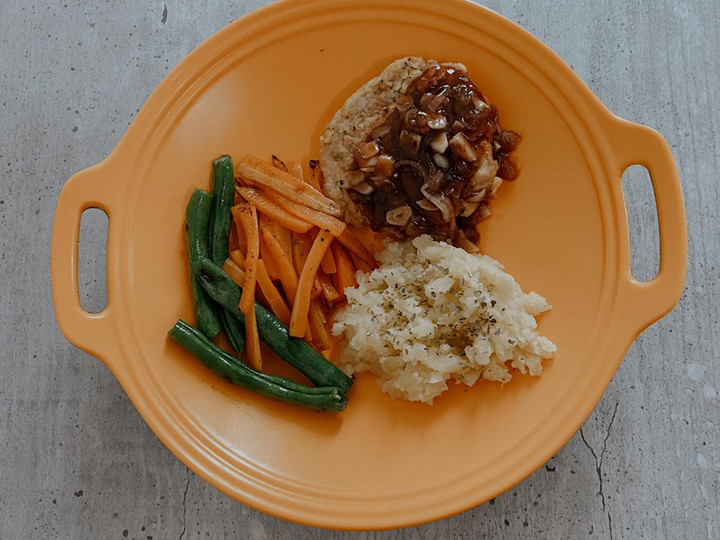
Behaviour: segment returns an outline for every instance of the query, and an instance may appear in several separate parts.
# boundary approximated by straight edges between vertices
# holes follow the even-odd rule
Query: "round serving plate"
[[[113,153],[102,163],[73,175],[58,200],[52,243],[52,282],[58,322],[68,340],[106,362],[152,430],[185,465],[228,495],[263,511],[299,523],[338,529],[378,529],[413,525],[448,516],[484,502],[516,484],[544,463],[572,436],[594,407],[635,336],[675,306],[683,287],[686,255],[686,227],[679,182],[669,147],[655,131],[614,117],[554,53],[524,30],[491,11],[460,0],[433,1],[286,0],[262,8],[224,28],[184,59],[155,90]],[[192,319],[184,235],[184,208],[194,187],[210,188],[210,160],[226,152],[238,158],[248,153],[302,160],[317,157],[321,131],[345,98],[392,60],[409,54],[464,63],[477,84],[500,111],[503,126],[522,133],[520,179],[504,185],[481,231],[483,251],[504,263],[526,291],[541,292],[554,307],[539,319],[540,331],[555,342],[559,350],[540,378],[518,375],[505,386],[483,382],[474,387],[454,386],[431,406],[392,400],[380,392],[371,375],[358,376],[344,413],[317,413],[268,400],[224,383],[165,337],[177,318]],[[638,283],[630,273],[627,221],[621,187],[622,172],[633,163],[649,168],[657,202],[661,250],[659,275],[648,283]],[[81,310],[77,292],[77,240],[82,212],[94,206],[108,213],[108,306],[98,315]]]

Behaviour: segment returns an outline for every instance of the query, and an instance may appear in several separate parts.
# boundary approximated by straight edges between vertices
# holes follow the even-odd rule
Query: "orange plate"
[[[536,38],[495,13],[460,0],[313,0],[285,0],[261,9],[224,28],[181,62],[154,92],[114,152],[105,161],[71,177],[59,197],[52,241],[52,282],[58,322],[69,341],[105,361],[154,432],[189,468],[227,494],[262,511],[296,522],[330,528],[369,529],[409,526],[448,516],[487,501],[532,473],[571,437],[596,404],[634,337],[676,305],[685,279],[686,229],[679,179],[668,145],[654,130],[615,118],[565,64]],[[483,231],[485,252],[503,262],[525,289],[543,293],[555,307],[540,319],[540,330],[557,343],[559,351],[540,379],[518,376],[503,388],[495,384],[452,388],[432,406],[394,401],[382,394],[371,376],[360,376],[350,393],[348,409],[340,414],[320,414],[260,398],[224,383],[165,337],[177,317],[191,318],[184,244],[184,208],[193,187],[210,188],[210,161],[222,153],[278,155],[297,160],[318,156],[319,133],[346,97],[395,58],[416,55],[466,63],[474,80],[499,108],[504,125],[522,133],[520,180],[504,186]],[[660,274],[649,283],[637,283],[630,274],[627,222],[621,188],[621,172],[632,163],[649,168],[657,200],[661,249]],[[77,292],[77,240],[81,213],[92,206],[108,213],[108,308],[95,316],[80,309]]]

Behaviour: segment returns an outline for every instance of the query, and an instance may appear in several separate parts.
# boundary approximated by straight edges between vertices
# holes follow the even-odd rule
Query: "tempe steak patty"
[[[488,215],[487,202],[494,195],[502,181],[516,179],[518,170],[510,155],[520,141],[519,134],[500,128],[496,110],[469,77],[465,65],[453,63],[442,63],[417,57],[407,57],[395,61],[354,93],[335,114],[320,139],[320,162],[324,175],[324,189],[327,195],[342,205],[344,219],[352,225],[369,225],[401,237],[413,237],[423,234],[458,244],[478,242],[476,223]]]

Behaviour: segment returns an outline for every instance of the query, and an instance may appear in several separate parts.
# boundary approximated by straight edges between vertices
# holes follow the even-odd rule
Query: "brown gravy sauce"
[[[460,236],[474,243],[478,240],[476,224],[489,214],[486,207],[502,180],[514,180],[520,173],[511,156],[520,141],[520,134],[501,129],[496,108],[489,104],[480,90],[463,71],[448,65],[435,64],[418,77],[354,153],[356,170],[352,171],[347,187],[351,198],[359,207],[374,229],[387,231],[401,237],[413,237],[423,234],[457,244]]]

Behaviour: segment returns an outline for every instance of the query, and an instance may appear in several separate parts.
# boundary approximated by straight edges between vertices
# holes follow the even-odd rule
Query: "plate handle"
[[[655,130],[632,122],[616,119],[612,133],[611,145],[617,160],[619,183],[625,170],[632,165],[643,165],[649,172],[657,207],[660,261],[658,275],[648,282],[637,281],[632,275],[628,257],[624,257],[627,263],[626,275],[621,280],[621,302],[627,315],[643,329],[669,312],[678,302],[684,287],[687,257],[687,226],[681,186],[675,162],[670,148],[664,138]],[[624,217],[627,232],[627,214],[622,196],[618,202],[618,215]],[[627,254],[630,250],[628,233],[627,244]]]
[[[54,220],[51,247],[51,283],[56,317],[61,331],[71,343],[106,362],[109,353],[114,350],[115,334],[113,322],[113,298],[108,289],[107,307],[100,313],[90,313],[81,308],[78,285],[78,245],[82,213],[89,208],[98,208],[108,215],[107,282],[110,290],[112,271],[110,263],[114,225],[113,207],[118,195],[118,185],[116,176],[109,169],[106,161],[74,174],[65,184],[58,199]]]

